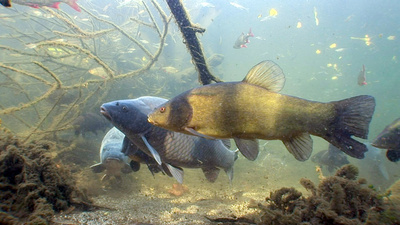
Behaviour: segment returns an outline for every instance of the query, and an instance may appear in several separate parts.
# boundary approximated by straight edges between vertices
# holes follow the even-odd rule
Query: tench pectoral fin
[[[272,92],[279,92],[283,88],[285,81],[285,77],[283,72],[281,68],[277,64],[272,61],[263,61],[253,67],[248,73],[242,82],[248,83],[262,87]]]
[[[185,128],[185,132],[186,131],[195,136],[197,136],[208,139],[216,139],[213,137],[202,134],[198,132],[192,128]]]
[[[166,164],[167,167],[171,175],[181,184],[183,183],[183,179],[184,173],[183,169],[179,168],[180,167],[175,167],[169,164]]]
[[[293,137],[287,140],[282,140],[284,144],[288,150],[296,159],[300,161],[304,161],[308,159],[311,155],[313,148],[313,142],[310,135],[307,133],[303,133],[301,134]]]
[[[218,177],[220,169],[216,168],[202,168],[202,170],[207,180],[213,183],[215,182]]]
[[[103,172],[106,168],[102,163],[98,163],[96,164],[95,164],[91,166],[90,167],[94,173],[99,173]]]
[[[234,140],[240,152],[248,159],[252,161],[254,161],[257,157],[259,152],[259,148],[258,141],[255,139],[249,139],[251,140],[244,139],[234,138]]]
[[[153,157],[160,166],[162,162],[161,161],[160,155],[158,153],[148,142],[146,138],[142,135],[141,136],[141,137],[146,146],[152,155]]]

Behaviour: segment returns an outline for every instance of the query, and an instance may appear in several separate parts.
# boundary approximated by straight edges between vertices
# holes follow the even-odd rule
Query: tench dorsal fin
[[[257,158],[259,151],[258,141],[256,139],[252,139],[248,140],[244,139],[234,138],[236,145],[241,153],[248,159],[252,161],[253,161]]]
[[[142,135],[141,136],[141,137],[146,146],[152,155],[153,157],[160,166],[162,164],[160,156],[156,150],[149,144],[146,138]]]
[[[284,144],[288,150],[296,159],[300,161],[304,161],[308,159],[311,155],[313,146],[313,142],[310,135],[307,133],[303,133],[286,140],[282,140]]]
[[[277,64],[272,61],[262,61],[251,69],[243,80],[242,82],[246,82],[252,84],[262,87],[272,92],[279,92],[283,87],[285,83],[285,77],[281,68]]]

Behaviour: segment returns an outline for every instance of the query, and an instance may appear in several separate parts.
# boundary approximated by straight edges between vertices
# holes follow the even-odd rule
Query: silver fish
[[[328,171],[332,173],[335,170],[346,164],[350,163],[347,159],[346,155],[339,149],[330,143],[329,146],[328,150],[324,150],[317,153],[310,159],[315,163],[319,164],[321,167],[325,165],[328,170]]]
[[[237,152],[231,151],[224,144],[221,140],[212,140],[170,131],[154,126],[147,121],[147,115],[159,105],[168,101],[166,99],[155,97],[146,96],[135,99],[125,100],[120,100],[106,103],[101,106],[101,113],[116,127],[123,132],[130,141],[156,160],[167,174],[174,177],[179,183],[183,183],[183,169],[179,167],[194,168],[201,168],[209,181],[214,182],[218,176],[220,168],[224,169],[227,174],[230,181],[233,179],[233,166],[237,156]]]
[[[133,171],[129,163],[130,162],[130,158],[121,152],[123,142],[125,135],[114,127],[110,129],[104,137],[100,149],[100,163],[95,164],[90,167],[94,173],[100,173],[105,171],[105,175],[103,176],[102,181],[108,179],[112,176],[114,176],[120,181],[122,180],[121,175],[124,174],[129,173]]]

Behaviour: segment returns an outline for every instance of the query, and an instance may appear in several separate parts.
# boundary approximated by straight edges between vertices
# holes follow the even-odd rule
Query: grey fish
[[[217,179],[219,172],[219,168],[224,169],[227,174],[230,181],[233,179],[233,165],[237,157],[237,153],[228,149],[221,140],[210,140],[198,137],[170,131],[154,126],[147,121],[147,115],[159,105],[166,102],[166,99],[155,97],[146,96],[135,99],[127,100],[120,100],[106,103],[101,106],[101,113],[115,126],[123,132],[129,140],[157,161],[168,175],[174,177],[178,182],[183,183],[183,169],[179,167],[194,168],[201,168],[209,181],[213,182]]]
[[[359,162],[362,164],[365,164],[371,172],[369,173],[374,173],[381,176],[387,180],[389,180],[389,174],[386,167],[385,163],[386,159],[385,160],[382,154],[381,155],[382,151],[380,149],[373,147],[370,143],[366,143],[368,150],[365,154],[365,158]]]
[[[11,0],[0,0],[0,4],[6,7],[11,7]]]
[[[371,145],[375,147],[388,150],[386,154],[387,158],[392,162],[396,162],[400,160],[400,118],[397,119],[387,126],[385,128],[374,140]]]
[[[76,135],[82,134],[84,136],[89,132],[91,132],[97,135],[97,131],[105,131],[112,126],[100,115],[92,113],[86,113],[77,117],[73,123],[75,134]]]
[[[130,162],[130,158],[121,152],[123,146],[123,140],[125,136],[124,134],[114,127],[110,129],[104,137],[100,149],[100,163],[95,164],[90,167],[94,173],[100,173],[105,171],[105,175],[103,176],[102,181],[108,179],[112,176],[114,176],[121,181],[121,175],[124,174],[129,173],[133,171],[129,163]]]
[[[238,49],[243,48],[247,48],[246,44],[250,42],[249,39],[249,37],[254,37],[254,35],[251,30],[251,28],[250,27],[249,33],[246,34],[242,32],[242,33],[237,39],[234,45],[233,44],[233,48]]]
[[[329,172],[331,173],[335,170],[346,164],[350,163],[347,159],[346,155],[339,149],[330,143],[329,146],[328,150],[324,150],[317,153],[313,156],[312,156],[311,160],[315,163],[319,164],[321,167],[326,166]]]

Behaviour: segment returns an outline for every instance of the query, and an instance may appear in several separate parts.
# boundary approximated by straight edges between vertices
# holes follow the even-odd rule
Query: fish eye
[[[165,107],[161,107],[160,110],[161,113],[164,113],[166,109]]]

